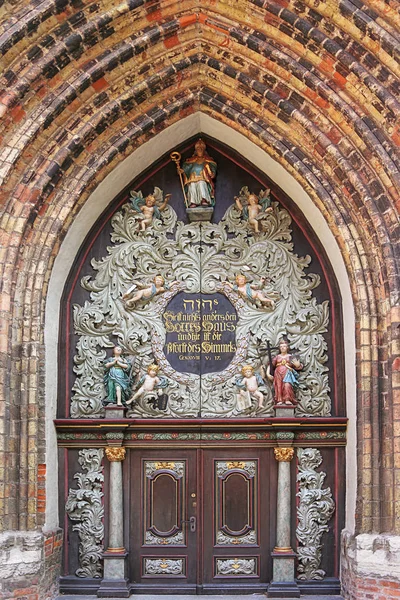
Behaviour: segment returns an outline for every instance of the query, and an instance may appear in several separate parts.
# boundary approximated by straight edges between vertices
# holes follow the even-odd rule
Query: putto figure
[[[267,377],[274,384],[275,400],[276,405],[282,404],[295,406],[297,403],[295,391],[298,386],[298,371],[302,370],[303,366],[299,360],[291,354],[289,345],[286,340],[279,341],[279,354],[272,359],[273,375],[271,372],[271,365],[267,366]]]
[[[161,189],[156,186],[153,193],[149,195],[145,198],[143,198],[142,192],[130,191],[131,200],[130,198],[131,204],[137,213],[137,217],[140,221],[139,230],[144,233],[152,224],[154,218],[161,219],[161,213],[165,208],[172,194],[167,194],[163,200],[163,193]]]
[[[258,284],[250,284],[247,279],[246,275],[239,273],[235,278],[235,284],[228,283],[228,285],[244,299],[253,303],[260,307],[275,308],[275,303],[273,299],[268,296],[262,291],[266,281],[266,277],[261,277]]]
[[[123,356],[123,352],[121,346],[115,346],[113,350],[113,356],[107,359],[104,364],[105,371],[103,380],[106,388],[107,397],[104,401],[104,404],[115,404],[119,406],[126,404],[127,397],[129,398],[131,382],[130,373],[131,369],[131,365]]]
[[[262,190],[258,196],[254,193],[250,193],[247,187],[243,187],[240,192],[239,196],[235,196],[235,203],[237,208],[243,216],[248,222],[251,227],[257,235],[260,231],[260,221],[265,218],[267,213],[272,211],[270,195],[270,189]]]
[[[196,208],[202,206],[208,206],[213,207],[215,204],[215,192],[214,181],[217,169],[217,163],[206,153],[206,145],[201,138],[195,143],[195,151],[192,157],[184,161],[181,170],[178,166],[178,172],[183,175],[183,184],[187,200],[188,208]]]
[[[140,302],[143,303],[149,301],[157,295],[165,292],[169,290],[174,286],[178,285],[179,281],[173,281],[171,284],[167,283],[162,275],[156,275],[154,278],[152,283],[146,285],[139,282],[135,282],[122,297],[126,307],[129,309],[135,308],[136,304]]]
[[[264,408],[264,396],[259,389],[259,386],[264,385],[264,380],[260,374],[254,372],[254,368],[250,365],[244,365],[241,371],[242,377],[237,378],[235,383],[239,390],[237,397],[237,405],[240,410],[245,410],[251,407],[251,397],[253,396],[258,402],[258,408]]]
[[[129,405],[145,394],[161,389],[168,387],[168,379],[163,376],[158,376],[159,366],[155,364],[151,364],[147,370],[147,374],[142,376],[138,383],[139,387],[133,395],[126,403],[126,405]]]

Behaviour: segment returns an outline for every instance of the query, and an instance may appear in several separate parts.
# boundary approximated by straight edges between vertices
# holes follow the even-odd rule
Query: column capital
[[[126,455],[126,449],[122,447],[108,447],[105,449],[105,453],[107,457],[110,462],[120,462],[124,460]]]
[[[275,458],[278,462],[290,462],[292,459],[294,455],[294,449],[290,447],[277,447],[279,448],[274,448],[274,452]]]

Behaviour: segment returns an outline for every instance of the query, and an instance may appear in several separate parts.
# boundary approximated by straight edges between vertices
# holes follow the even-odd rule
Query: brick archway
[[[338,3],[336,11],[307,2],[269,3],[254,0],[236,3],[234,12],[226,2],[154,2],[134,1],[118,5],[52,2],[12,7],[13,15],[4,21],[1,39],[5,63],[0,100],[2,148],[0,159],[3,211],[1,228],[4,249],[2,303],[4,327],[1,347],[4,407],[5,488],[18,502],[7,501],[2,511],[3,530],[32,531],[44,525],[45,404],[43,331],[47,286],[61,242],[91,193],[120,162],[145,142],[191,113],[202,113],[240,133],[278,162],[304,189],[324,217],[339,246],[347,269],[356,314],[358,445],[357,533],[388,531],[400,533],[394,489],[397,473],[398,411],[393,399],[398,327],[398,276],[393,243],[398,237],[396,207],[399,177],[396,147],[399,141],[396,69],[395,8],[378,1],[358,8],[351,3]]]

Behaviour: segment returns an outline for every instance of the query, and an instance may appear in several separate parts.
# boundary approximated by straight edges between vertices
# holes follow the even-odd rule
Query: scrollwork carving
[[[149,531],[146,531],[145,536],[145,545],[184,545],[184,538],[183,533],[184,532],[180,531],[173,535],[165,537],[158,536]]]
[[[98,578],[102,576],[102,559],[104,530],[103,521],[104,511],[102,503],[104,475],[101,463],[103,455],[103,449],[85,449],[79,451],[79,457],[78,461],[85,473],[76,473],[73,478],[77,480],[79,489],[70,489],[65,509],[70,519],[77,522],[73,527],[73,531],[77,531],[79,538],[79,567],[76,571],[77,577],[93,577]]]
[[[246,473],[250,478],[254,477],[256,473],[256,465],[255,461],[217,461],[217,465],[216,470],[218,476],[220,477],[224,475],[228,472],[232,470],[240,470]]]
[[[255,530],[250,530],[246,535],[240,536],[230,536],[226,534],[222,531],[218,531],[217,536],[217,545],[252,545],[257,544],[257,538]]]
[[[145,558],[145,575],[178,575],[183,574],[184,559],[149,559]]]
[[[243,575],[256,575],[256,558],[243,559],[245,558],[239,559],[238,558],[232,559],[222,559],[216,558],[216,570],[218,575],[232,575],[236,576]]]
[[[299,465],[297,479],[300,491],[298,492],[299,502],[297,511],[298,523],[296,534],[299,545],[297,550],[298,558],[298,580],[321,580],[325,575],[325,571],[320,568],[322,556],[322,548],[321,539],[324,532],[329,531],[328,523],[334,512],[335,505],[330,488],[322,488],[326,476],[325,472],[317,472],[316,468],[322,464],[322,458],[319,449],[305,448],[297,451]]]
[[[145,461],[145,472],[147,477],[151,477],[155,472],[162,470],[168,470],[175,474],[176,477],[182,477],[185,472],[185,463],[178,461],[173,462],[163,461]]]

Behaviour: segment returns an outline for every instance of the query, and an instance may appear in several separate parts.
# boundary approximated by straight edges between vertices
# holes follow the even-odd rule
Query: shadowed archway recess
[[[212,0],[99,2],[48,0],[34,3],[12,2],[3,4],[0,45],[3,56],[0,102],[2,150],[0,156],[3,255],[2,280],[1,385],[6,407],[0,418],[4,419],[5,487],[18,502],[5,504],[1,515],[4,529],[31,530],[43,525],[45,512],[44,482],[41,467],[45,463],[43,335],[46,293],[53,263],[66,232],[93,190],[123,160],[146,141],[189,114],[200,111],[240,132],[282,165],[305,189],[325,218],[338,243],[347,266],[356,314],[358,445],[358,502],[356,520],[358,532],[400,531],[399,502],[395,497],[394,486],[399,480],[400,407],[392,402],[396,384],[392,368],[397,349],[399,282],[393,241],[398,239],[399,140],[398,18],[395,3],[373,0],[364,3],[339,0],[324,4],[311,1]]]

